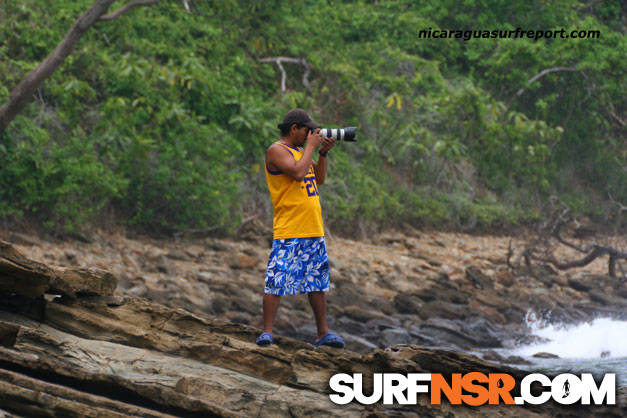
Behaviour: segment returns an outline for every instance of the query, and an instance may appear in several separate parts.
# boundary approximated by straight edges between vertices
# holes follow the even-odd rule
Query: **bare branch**
[[[201,12],[199,10],[198,4],[197,6],[198,1],[194,0],[182,0],[185,8],[188,13],[208,18],[221,18],[225,15],[218,13],[209,15]],[[209,1],[205,1],[205,3],[209,3]]]
[[[544,76],[551,73],[558,72],[583,72],[583,71],[573,67],[555,67],[553,68],[549,68],[542,71],[538,74],[527,81],[527,84],[531,84]],[[524,92],[526,88],[520,88],[516,94],[517,96],[521,96]]]
[[[156,3],[161,0],[136,0],[126,4],[117,10],[109,14],[101,16],[99,20],[102,21],[109,21],[115,19],[125,13],[131,9],[135,7],[144,6],[148,6]],[[187,6],[187,3],[184,4]]]
[[[511,258],[514,253],[513,251],[512,244],[512,240],[510,239],[509,243],[507,256],[506,258],[506,262],[508,266],[510,269],[514,269],[515,268],[514,265],[511,264]]]
[[[564,227],[572,228],[575,234],[586,228],[573,215],[571,209],[555,196],[551,196],[550,201],[553,207],[553,212],[549,219],[538,226],[537,236],[527,242],[521,254],[527,267],[530,271],[534,263],[547,263],[560,270],[565,270],[578,267],[584,267],[600,257],[608,255],[608,274],[612,277],[616,277],[617,266],[624,275],[621,260],[627,260],[627,253],[609,246],[602,246],[593,241],[585,246],[575,244],[562,236],[562,231]],[[558,260],[554,254],[555,248],[554,241],[584,254],[583,258],[565,262]],[[514,252],[510,243],[507,254],[507,265],[512,269],[516,269],[519,265],[510,263],[510,259]],[[621,210],[626,209],[621,205]]]
[[[599,247],[595,247],[594,250],[583,258],[582,259],[564,263],[562,263],[555,259],[555,257],[551,255],[550,257],[544,258],[537,258],[538,261],[548,262],[552,264],[557,268],[561,270],[564,270],[576,267],[583,267],[589,264],[597,258],[603,255],[605,255],[606,251]]]
[[[286,82],[287,76],[285,71],[282,65],[283,62],[299,64],[303,65],[305,67],[305,71],[303,75],[302,84],[308,89],[310,89],[310,84],[308,78],[310,71],[311,67],[309,63],[303,58],[302,59],[287,57],[269,57],[258,60],[261,62],[272,62],[276,63],[282,75],[281,80],[281,91],[284,92],[286,91]]]
[[[555,72],[574,72],[581,71],[576,68],[572,67],[554,67],[556,68],[552,68],[546,69],[540,72],[540,73],[528,80],[528,84],[530,84],[534,82],[547,74]]]
[[[583,6],[579,7],[574,7],[575,10],[580,11],[590,8],[592,8],[597,4],[601,2],[603,0],[593,0],[593,1]]]
[[[116,0],[96,0],[91,7],[80,16],[74,23],[63,39],[49,55],[34,69],[29,72],[11,92],[8,100],[0,108],[0,132],[4,131],[6,128],[32,98],[34,93],[39,87],[64,61],[72,52],[76,44],[91,27],[99,21],[114,19],[135,6],[147,6],[158,2],[160,0],[137,0],[126,4],[116,11],[105,15],[112,4]]]
[[[560,221],[553,229],[552,236],[559,242],[563,244],[580,252],[586,253],[592,250],[592,247],[586,247],[586,248],[578,246],[564,239],[561,235],[561,228],[567,223],[561,218]],[[597,245],[594,243],[592,243],[592,246]]]
[[[625,127],[626,125],[626,124],[614,111],[610,110],[609,113],[621,126]]]
[[[581,267],[585,266],[593,261],[597,258],[606,255],[610,255],[609,265],[610,269],[609,274],[611,277],[615,277],[615,270],[613,266],[618,259],[627,259],[627,253],[619,252],[612,248],[595,245],[593,251],[591,252],[582,259],[564,263],[557,261],[553,256],[546,258],[541,258],[537,257],[536,260],[540,261],[549,262],[559,269],[564,270],[576,267]]]
[[[11,92],[10,96],[7,102],[0,107],[0,132],[4,131],[11,122],[19,113],[25,104],[32,99],[34,93],[41,83],[46,79],[63,63],[65,59],[73,50],[75,45],[85,32],[104,14],[115,0],[98,0],[76,20],[64,38],[57,46],[35,69],[31,70]]]

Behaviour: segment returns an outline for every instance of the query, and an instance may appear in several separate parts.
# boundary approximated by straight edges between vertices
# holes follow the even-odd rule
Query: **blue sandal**
[[[345,344],[344,340],[340,337],[332,333],[327,333],[319,340],[314,343],[314,347],[327,346],[338,348],[344,348]]]
[[[260,346],[265,346],[273,344],[273,338],[271,334],[266,332],[263,332],[256,340],[256,344]]]

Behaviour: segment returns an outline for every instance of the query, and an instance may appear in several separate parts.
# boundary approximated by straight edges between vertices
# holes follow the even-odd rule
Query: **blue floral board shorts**
[[[325,241],[324,237],[317,237],[313,238],[274,239],[269,259],[265,281],[265,293],[276,295],[293,295],[321,291],[328,291],[330,284],[330,272]]]

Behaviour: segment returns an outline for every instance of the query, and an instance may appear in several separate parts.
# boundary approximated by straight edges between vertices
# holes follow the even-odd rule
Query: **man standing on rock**
[[[273,343],[272,326],[282,295],[307,294],[315,317],[318,340],[313,344],[317,347],[322,345],[343,348],[345,340],[329,331],[326,318],[326,293],[329,289],[330,275],[317,185],[323,184],[326,174],[328,153],[334,146],[336,140],[319,135],[319,127],[303,109],[293,109],[288,112],[279,127],[281,134],[280,140],[269,147],[266,154],[266,178],[274,210],[273,228],[274,237],[265,280],[265,290],[263,300],[263,313],[264,331],[256,340],[257,345],[268,345]],[[313,161],[313,153],[320,146],[318,162]]]

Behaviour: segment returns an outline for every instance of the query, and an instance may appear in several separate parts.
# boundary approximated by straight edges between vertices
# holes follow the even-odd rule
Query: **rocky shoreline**
[[[523,325],[530,310],[550,321],[566,323],[590,319],[603,314],[624,319],[627,311],[626,283],[602,274],[602,263],[568,275],[544,267],[541,271],[513,272],[503,264],[507,239],[475,238],[453,234],[382,234],[367,244],[329,237],[333,286],[329,296],[330,326],[345,337],[348,350],[313,350],[314,327],[305,297],[283,298],[276,329],[278,345],[262,349],[253,344],[260,323],[261,293],[267,253],[267,236],[252,234],[242,241],[210,239],[169,242],[101,235],[91,243],[76,242],[57,244],[18,234],[6,235],[1,259],[6,270],[0,276],[3,297],[0,301],[0,379],[5,383],[0,398],[9,401],[5,409],[25,415],[85,409],[94,417],[103,405],[121,415],[164,416],[159,414],[185,416],[298,415],[361,415],[368,411],[383,415],[400,413],[474,415],[478,410],[461,407],[421,405],[400,411],[390,407],[334,406],[328,399],[328,378],[336,372],[428,372],[505,371],[515,375],[523,373],[506,365],[523,359],[498,355],[493,349],[507,347],[530,338]],[[550,406],[536,410],[490,406],[481,408],[482,414],[504,416],[541,413],[551,415]],[[604,412],[625,416],[624,388],[620,388],[620,405]],[[480,350],[486,360],[501,362],[497,365],[459,351]]]
[[[472,349],[485,350],[490,360],[521,362],[518,358],[499,359],[491,349],[511,347],[516,344],[533,342],[525,323],[530,313],[548,323],[570,324],[590,320],[600,316],[627,320],[627,282],[607,276],[606,260],[600,259],[585,268],[559,272],[548,266],[537,267],[531,270],[512,271],[506,264],[506,254],[511,239],[507,237],[480,237],[461,234],[407,232],[383,234],[366,243],[332,237],[327,239],[331,263],[332,289],[329,293],[328,308],[331,327],[344,335],[351,350],[363,353],[397,344],[413,344],[466,351]],[[209,315],[256,327],[261,327],[261,296],[271,233],[259,226],[240,233],[245,239],[238,241],[214,239],[181,240],[177,241],[135,240],[118,235],[99,235],[90,243],[79,242],[51,243],[17,234],[8,237],[29,258],[48,264],[70,268],[96,267],[109,271],[120,280],[115,295],[140,297],[197,314]],[[282,298],[276,324],[276,334],[310,342],[314,340],[315,330],[310,309],[305,297]],[[566,249],[559,254],[565,259],[575,256]],[[623,237],[617,245],[627,246]]]

